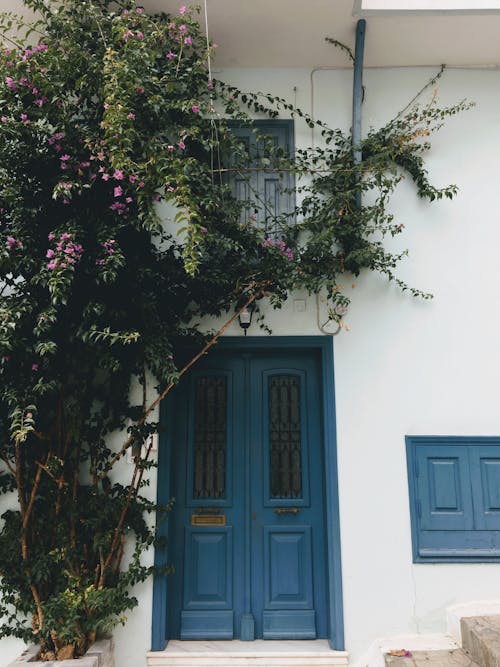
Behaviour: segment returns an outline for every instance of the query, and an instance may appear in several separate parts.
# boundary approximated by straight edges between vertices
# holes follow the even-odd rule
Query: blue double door
[[[170,520],[171,553],[175,571],[170,579],[172,607],[170,636],[185,639],[311,639],[327,636],[327,596],[324,503],[321,379],[320,361],[314,351],[231,352],[215,351],[181,383],[173,408],[174,420],[173,444],[175,464],[172,471],[175,507]]]

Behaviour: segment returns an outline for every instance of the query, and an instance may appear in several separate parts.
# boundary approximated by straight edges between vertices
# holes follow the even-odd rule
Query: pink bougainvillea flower
[[[138,40],[139,39],[141,40],[144,39],[144,34],[142,32],[138,32],[136,36]]]
[[[108,103],[104,103],[104,105],[103,106],[105,110],[109,109],[109,105],[110,106]]]
[[[39,368],[38,364],[32,364],[31,369],[36,372]]]
[[[24,121],[28,120],[28,118],[27,114],[24,113],[20,115],[21,120]]]
[[[4,123],[8,121],[8,118],[6,116],[2,116],[0,119],[2,123]]]
[[[143,188],[145,187],[145,183],[142,181],[140,181],[138,185],[139,188]]]
[[[183,140],[180,140],[177,145],[178,145],[181,150],[185,149],[185,144]]]
[[[71,159],[71,156],[67,154],[65,154],[60,157],[60,160],[63,162],[67,161]]]
[[[175,54],[170,50],[166,55],[167,59],[171,60],[175,58]]]
[[[137,8],[136,9],[136,13],[139,14],[143,14],[144,11],[143,8],[139,7]]]
[[[133,198],[132,197],[128,197],[125,199],[126,203],[131,203],[133,202]]]
[[[123,171],[119,169],[116,169],[113,174],[113,178],[116,180],[123,180],[124,176]]]
[[[123,192],[122,188],[119,186],[118,186],[114,188],[114,198],[122,196]]]
[[[107,173],[103,173],[101,177],[103,179],[101,180],[108,181],[110,177],[111,176]]]
[[[14,248],[17,244],[17,242],[15,238],[11,236],[7,236],[7,244],[9,248],[10,249]]]
[[[54,257],[55,253],[56,252],[52,249],[48,249],[46,254],[46,258],[50,259]]]
[[[123,36],[123,40],[126,41],[130,38],[135,36],[134,35],[134,34],[131,30],[127,30],[124,34]]]
[[[105,260],[103,259],[97,259],[96,261],[96,265],[103,265],[105,264]]]
[[[72,238],[72,234],[66,232],[62,234],[60,238],[61,238],[62,241],[71,239]]]
[[[168,145],[167,148],[168,151],[170,152],[174,151],[174,146],[172,145]]]
[[[184,44],[190,46],[192,45],[192,38],[190,36],[186,36],[184,40]]]
[[[50,271],[53,271],[57,266],[57,261],[56,259],[52,259],[47,265],[47,269]]]
[[[53,240],[55,238],[55,234],[51,232],[51,233],[48,234],[48,240]]]
[[[131,112],[130,112],[127,117],[130,119],[134,120],[136,118],[135,113]]]
[[[181,24],[178,29],[179,29],[179,33],[182,34],[186,33],[187,29],[187,26],[185,24]]]
[[[179,10],[179,14],[182,15],[184,15],[186,13],[187,9],[187,7],[185,6],[181,6]]]
[[[12,77],[6,77],[5,80],[7,87],[12,90],[16,90],[17,89],[17,85],[13,79]]]
[[[192,105],[191,109],[193,113],[199,113],[200,109],[201,108],[197,105]]]
[[[160,201],[161,196],[159,195],[161,194],[156,193],[154,194],[153,195],[153,201],[157,202]]]
[[[133,175],[129,175],[129,181],[130,183],[134,183],[137,179],[137,177]]]

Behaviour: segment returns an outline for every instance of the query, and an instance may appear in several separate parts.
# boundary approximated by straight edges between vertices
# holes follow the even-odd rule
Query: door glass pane
[[[300,382],[299,377],[292,375],[276,375],[269,378],[269,414],[270,474],[271,498],[300,498],[302,494],[302,471],[300,396]]]
[[[226,442],[227,400],[227,383],[225,377],[218,376],[198,377],[196,384],[195,415],[194,444],[194,467],[193,494],[194,498],[224,498],[226,482]]]

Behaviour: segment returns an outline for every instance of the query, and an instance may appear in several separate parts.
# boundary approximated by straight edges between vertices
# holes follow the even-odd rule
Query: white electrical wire
[[[209,83],[211,83],[212,79],[211,61],[210,48],[209,32],[208,25],[208,19],[207,0],[204,0],[204,5],[205,27],[206,31],[207,53],[207,61],[208,69]]]

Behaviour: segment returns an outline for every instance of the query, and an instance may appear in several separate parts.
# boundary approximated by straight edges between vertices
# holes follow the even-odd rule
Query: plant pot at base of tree
[[[8,667],[25,667],[27,664],[30,667],[66,667],[114,667],[114,648],[112,639],[103,639],[95,642],[90,646],[85,655],[77,659],[70,659],[47,661],[41,661],[37,660],[38,655],[40,650],[38,646],[33,645],[26,649],[18,658],[8,665]]]

